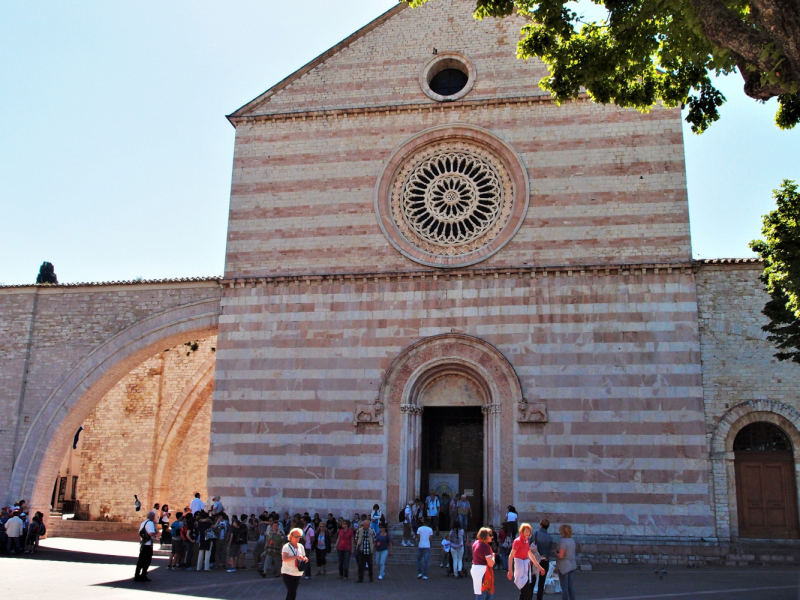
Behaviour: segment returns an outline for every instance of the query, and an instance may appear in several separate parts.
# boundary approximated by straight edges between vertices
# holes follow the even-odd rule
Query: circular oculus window
[[[450,267],[465,266],[483,260],[500,249],[518,230],[527,209],[528,182],[523,166],[512,148],[485,130],[468,126],[441,126],[415,136],[396,150],[390,158],[378,183],[376,205],[380,225],[390,242],[402,253],[413,260],[429,266]]]
[[[432,99],[441,102],[452,101],[460,99],[470,92],[475,83],[476,71],[472,62],[465,56],[456,52],[443,52],[436,55],[425,64],[420,71],[419,82],[424,93]]]

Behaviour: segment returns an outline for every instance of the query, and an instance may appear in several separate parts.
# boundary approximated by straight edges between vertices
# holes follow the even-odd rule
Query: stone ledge
[[[92,534],[106,534],[130,532],[136,532],[138,523],[129,523],[109,521],[89,521],[67,520],[56,519],[50,518],[47,524],[47,537],[51,538],[56,537],[72,537],[77,535]]]
[[[494,279],[513,277],[525,277],[532,279],[553,277],[606,276],[636,276],[652,274],[688,274],[694,271],[696,263],[684,262],[668,263],[617,264],[601,265],[535,266],[520,268],[492,268],[486,269],[468,268],[438,269],[385,273],[356,272],[333,274],[311,274],[235,277],[222,279],[221,285],[226,288],[265,287],[271,285],[316,285],[337,283],[358,284],[420,281]]]
[[[579,560],[593,564],[642,564],[665,565],[725,565],[732,566],[778,564],[800,564],[800,540],[743,540],[721,543],[716,540],[677,538],[619,538],[599,536],[582,536],[576,540]]]

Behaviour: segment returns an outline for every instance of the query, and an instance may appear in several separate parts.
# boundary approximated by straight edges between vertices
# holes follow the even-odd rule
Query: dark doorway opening
[[[734,460],[740,537],[771,539],[797,539],[800,535],[798,520],[797,495],[794,459],[791,443],[788,437],[780,428],[768,423],[759,422],[747,426],[738,433],[734,441]]]
[[[424,407],[422,423],[421,482],[420,498],[424,500],[432,486],[438,480],[457,480],[458,494],[467,492],[472,514],[467,527],[472,531],[477,530],[483,521],[483,467],[484,431],[483,415],[479,406],[469,407]],[[443,530],[450,525],[451,514],[445,505],[449,504],[450,498],[441,498],[443,518],[440,519],[440,529]]]

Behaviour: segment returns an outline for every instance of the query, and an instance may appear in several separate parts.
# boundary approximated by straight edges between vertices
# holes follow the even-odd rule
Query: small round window
[[[475,82],[476,72],[474,65],[467,57],[455,52],[443,52],[437,54],[424,65],[420,73],[419,82],[424,93],[431,98],[440,102],[459,100],[470,92]]]
[[[432,91],[443,96],[451,96],[456,94],[462,90],[466,86],[468,79],[468,75],[464,72],[458,69],[448,68],[436,74],[432,79],[429,85]]]

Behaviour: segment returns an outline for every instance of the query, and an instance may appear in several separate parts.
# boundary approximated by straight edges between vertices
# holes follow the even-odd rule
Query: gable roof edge
[[[226,117],[235,128],[234,118],[243,116],[261,104],[265,102],[272,96],[324,62],[391,18],[408,6],[404,1],[400,3],[382,14],[337,44],[315,58],[267,90]]]

